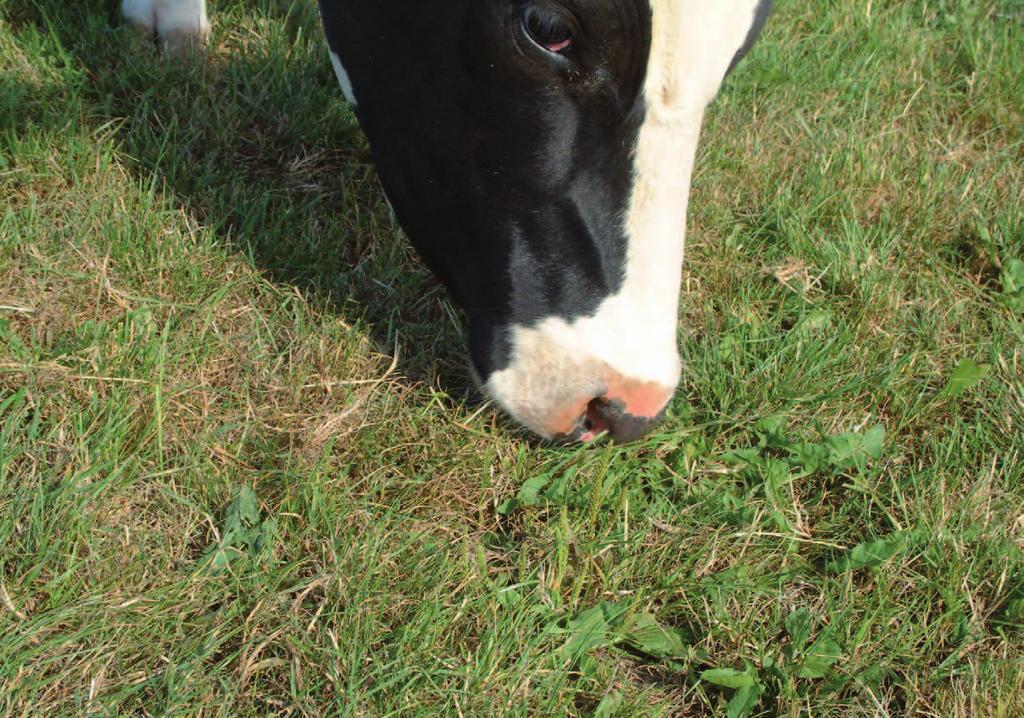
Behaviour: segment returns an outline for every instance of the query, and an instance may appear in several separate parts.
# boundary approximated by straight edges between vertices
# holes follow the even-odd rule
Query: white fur
[[[619,292],[603,301],[595,315],[570,322],[553,316],[532,327],[514,326],[511,330],[513,354],[509,367],[490,376],[486,389],[519,421],[544,436],[558,430],[551,417],[565,418],[563,408],[578,406],[602,391],[610,374],[671,389],[677,384],[681,371],[676,332],[683,257],[687,203],[694,161],[704,112],[716,93],[732,59],[752,26],[757,0],[652,0],[653,24],[652,45],[644,91],[647,109],[634,154],[634,186],[625,222],[628,243],[624,281]]]
[[[177,34],[199,38],[207,38],[210,28],[206,7],[206,0],[122,0],[122,13],[127,20],[151,31],[155,31],[165,38]]]
[[[344,96],[353,109],[357,107],[357,103],[350,78],[343,66],[339,56],[333,50],[330,54],[331,60]]]

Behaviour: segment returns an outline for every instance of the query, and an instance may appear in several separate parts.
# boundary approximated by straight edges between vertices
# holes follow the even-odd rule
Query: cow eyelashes
[[[571,24],[563,16],[549,9],[538,7],[530,7],[525,10],[522,21],[524,30],[532,41],[546,51],[557,54],[565,53],[573,47],[573,30]]]

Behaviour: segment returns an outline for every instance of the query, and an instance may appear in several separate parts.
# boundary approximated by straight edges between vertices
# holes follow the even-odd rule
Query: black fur
[[[741,48],[736,53],[727,71],[727,76],[733,70],[746,55],[753,46],[763,30],[773,7],[773,0],[759,0],[759,3],[755,10],[754,21]]]

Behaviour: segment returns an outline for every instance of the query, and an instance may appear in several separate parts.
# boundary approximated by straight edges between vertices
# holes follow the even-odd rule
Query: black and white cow
[[[398,218],[420,255],[466,310],[472,365],[483,388],[514,418],[541,436],[587,441],[606,431],[619,442],[637,439],[654,426],[672,396],[681,372],[676,335],[687,201],[703,114],[727,73],[755,39],[769,12],[770,0],[320,0],[331,58],[342,88],[369,139],[380,178]],[[205,0],[122,0],[127,19],[158,34],[171,50],[205,42],[209,29]]]

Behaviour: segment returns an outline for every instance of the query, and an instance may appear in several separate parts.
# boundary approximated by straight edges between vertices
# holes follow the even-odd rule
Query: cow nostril
[[[595,438],[602,433],[607,431],[608,427],[605,415],[605,401],[599,398],[596,398],[588,402],[584,415],[582,424],[586,441]]]
[[[625,411],[621,403],[604,397],[599,397],[588,402],[583,422],[584,430],[583,441],[590,441],[602,435],[606,435],[618,444],[630,443],[646,435],[660,421],[661,413],[654,416],[634,416]]]
[[[620,400],[601,395],[588,401],[582,413],[577,416],[573,429],[560,435],[571,441],[588,443],[606,436],[618,444],[626,444],[637,440],[645,435],[656,426],[662,417],[664,409],[653,415],[635,415],[626,410],[625,403]]]

